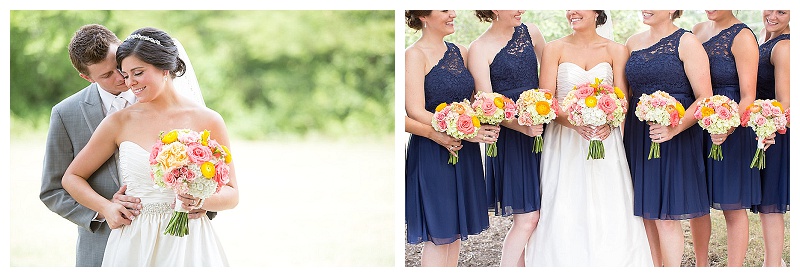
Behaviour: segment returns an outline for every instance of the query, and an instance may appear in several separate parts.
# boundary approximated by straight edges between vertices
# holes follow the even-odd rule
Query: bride
[[[101,214],[112,229],[103,258],[103,266],[228,266],[227,259],[208,217],[189,220],[189,235],[181,237],[163,234],[174,210],[169,205],[180,205],[187,210],[202,209],[210,211],[219,211],[234,208],[238,203],[238,192],[233,163],[230,164],[229,181],[215,194],[203,201],[184,194],[179,195],[182,202],[174,203],[175,193],[170,190],[155,188],[150,172],[150,149],[159,139],[159,134],[173,129],[209,130],[212,138],[222,145],[230,145],[225,123],[219,114],[181,93],[176,92],[174,78],[183,74],[188,66],[179,56],[179,49],[167,33],[154,28],[143,28],[133,32],[118,48],[116,58],[119,70],[138,99],[137,103],[110,115],[102,121],[84,149],[78,154],[66,171],[62,182],[65,189],[81,204]],[[122,205],[108,200],[93,190],[83,176],[89,176],[119,150],[119,171],[123,184],[128,186],[126,194],[141,199],[142,206],[141,213],[135,217]]]
[[[633,188],[619,128],[611,129],[608,125],[593,127],[572,125],[560,111],[558,118],[546,127],[541,165],[542,203],[539,225],[529,240],[525,260],[526,266],[653,266],[642,218],[633,215]],[[544,49],[541,68],[540,88],[555,91],[560,103],[574,86],[601,78],[604,83],[618,87],[625,92],[627,88],[624,69],[628,54],[625,46],[598,35],[596,27],[607,22],[607,14],[603,11],[581,10],[568,10],[565,15],[574,33],[549,43]],[[589,142],[592,137],[602,138],[605,148],[605,158],[586,160]]]

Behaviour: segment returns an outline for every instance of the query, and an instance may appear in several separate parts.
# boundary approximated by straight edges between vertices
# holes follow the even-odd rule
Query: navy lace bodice
[[[702,44],[709,58],[710,68],[710,72],[712,87],[716,90],[725,87],[735,87],[738,92],[739,83],[739,79],[734,56],[731,51],[734,39],[739,32],[745,29],[749,31],[754,36],[751,29],[743,23],[737,23],[719,33]],[[734,95],[734,101],[740,101],[740,97],[739,92],[731,95],[725,95],[730,97]]]
[[[516,101],[521,93],[523,91],[534,88],[538,88],[539,84],[538,73],[538,63],[533,44],[526,25],[522,24],[516,27],[514,33],[506,46],[499,51],[490,65],[490,78],[494,92],[500,93]]]
[[[470,99],[475,88],[474,79],[466,67],[462,56],[458,47],[454,43],[445,42],[448,48],[441,60],[434,66],[426,76],[424,81],[425,101],[425,107],[427,111],[434,112],[437,105],[444,103],[450,103]]]
[[[764,43],[759,46],[759,60],[757,78],[757,99],[775,99],[775,88],[774,65],[770,62],[772,50],[777,42],[790,39],[790,34],[782,34]]]
[[[626,65],[625,71],[632,95],[631,100],[632,105],[635,105],[642,94],[650,94],[657,90],[661,90],[667,92],[678,100],[687,108],[695,100],[694,95],[688,78],[685,73],[683,61],[680,60],[678,50],[679,43],[682,35],[688,31],[684,29],[678,29],[673,33],[651,46],[637,51],[633,51]]]

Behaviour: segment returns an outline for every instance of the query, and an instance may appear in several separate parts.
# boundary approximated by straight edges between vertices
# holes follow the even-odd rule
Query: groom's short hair
[[[73,67],[79,72],[85,75],[89,75],[88,66],[101,62],[106,58],[111,44],[120,44],[121,42],[114,33],[104,26],[97,24],[89,24],[83,26],[76,31],[69,44],[68,49],[69,54]]]

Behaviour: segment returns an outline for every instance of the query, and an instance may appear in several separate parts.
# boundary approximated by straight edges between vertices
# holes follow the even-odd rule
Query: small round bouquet
[[[569,122],[577,126],[599,126],[607,123],[612,128],[620,126],[625,116],[623,105],[625,95],[619,88],[603,83],[603,80],[595,78],[594,82],[581,84],[575,87],[565,97],[562,109],[567,113]],[[598,138],[591,138],[587,159],[604,159],[605,155],[603,142]]]
[[[764,169],[765,165],[765,147],[763,140],[775,133],[785,134],[788,121],[786,116],[782,110],[782,106],[778,101],[771,99],[758,99],[746,109],[741,119],[741,123],[743,127],[751,127],[755,132],[758,138],[758,148],[752,161],[750,168],[758,167],[759,170]]]
[[[557,99],[553,99],[552,93],[546,89],[531,89],[521,93],[519,98],[516,103],[518,110],[518,115],[517,120],[520,125],[526,126],[530,126],[550,123],[555,119],[557,115],[556,113]],[[532,153],[539,153],[542,151],[543,139],[541,135],[540,135],[534,137]]]
[[[492,92],[483,92],[479,91],[475,97],[475,101],[471,105],[477,117],[481,124],[499,125],[501,122],[514,119],[516,117],[517,107],[514,101],[507,97],[501,94]],[[486,155],[489,157],[497,157],[497,147],[495,143],[490,144],[487,144],[486,151]]]
[[[714,95],[700,101],[698,106],[694,113],[694,118],[698,120],[698,125],[711,134],[725,134],[733,127],[739,125],[740,119],[738,112],[738,103],[723,95]],[[710,152],[708,156],[713,159],[719,161],[723,159],[722,150],[721,146],[716,144],[712,144]]]
[[[205,199],[218,192],[223,186],[229,182],[229,164],[231,160],[231,155],[227,147],[210,138],[210,132],[206,130],[199,132],[187,129],[177,129],[160,133],[160,141],[153,146],[149,160],[151,167],[151,174],[157,187],[172,189],[176,194],[175,211],[164,233],[170,235],[182,237],[189,234],[188,225],[188,211],[181,207],[177,194],[188,194],[201,199],[197,206],[200,207]]]
[[[636,107],[635,114],[640,121],[658,124],[661,125],[675,127],[680,123],[685,113],[685,109],[680,102],[666,92],[658,90],[650,94],[642,94]],[[649,150],[648,160],[654,158],[660,158],[660,143],[651,142],[650,152]]]
[[[437,106],[431,122],[434,129],[439,132],[443,132],[457,139],[469,139],[476,136],[480,127],[480,122],[472,109],[468,100],[460,102],[454,102],[449,104],[443,103]],[[447,164],[455,165],[458,161],[458,157],[451,153]]]

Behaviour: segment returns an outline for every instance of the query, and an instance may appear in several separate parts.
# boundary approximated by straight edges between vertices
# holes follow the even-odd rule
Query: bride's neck
[[[572,40],[574,42],[580,44],[585,44],[594,42],[601,38],[594,29],[588,29],[586,30],[576,31],[571,34]]]

